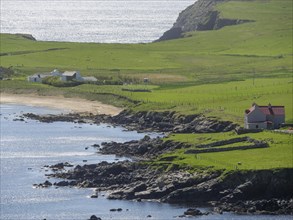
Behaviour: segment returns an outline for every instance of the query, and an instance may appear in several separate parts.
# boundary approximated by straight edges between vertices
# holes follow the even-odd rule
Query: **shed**
[[[82,81],[82,78],[79,71],[65,71],[61,76],[61,80],[64,81],[78,80]]]
[[[45,77],[46,78],[50,76],[49,72],[48,74],[43,74],[37,73],[31,76],[28,76],[27,78],[29,82],[39,82],[41,83]]]

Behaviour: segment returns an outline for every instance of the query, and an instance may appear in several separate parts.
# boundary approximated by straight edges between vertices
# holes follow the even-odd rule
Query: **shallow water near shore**
[[[146,134],[126,131],[120,127],[115,128],[106,124],[99,125],[79,124],[63,122],[47,123],[41,123],[33,120],[15,121],[22,114],[28,112],[39,114],[53,113],[56,114],[63,112],[51,109],[18,105],[1,105],[1,146],[1,162],[1,174],[0,178],[1,200],[0,219],[48,219],[88,219],[91,215],[95,215],[103,219],[173,219],[182,214],[189,206],[164,204],[153,202],[139,202],[129,201],[107,200],[104,192],[100,193],[98,199],[92,199],[88,197],[93,193],[93,189],[81,189],[65,187],[61,188],[50,187],[45,189],[37,189],[32,187],[33,184],[43,182],[47,179],[44,175],[49,172],[43,167],[46,165],[51,165],[62,162],[68,162],[74,165],[97,163],[103,161],[114,162],[120,160],[124,160],[127,158],[118,158],[113,155],[99,155],[91,145],[95,144],[99,144],[104,141],[113,141],[122,142],[141,138]],[[292,216],[258,216],[238,215],[227,213],[222,214],[224,215],[214,214],[206,216],[197,217],[197,219],[292,219]],[[110,212],[110,209],[116,209],[122,207],[122,212]],[[202,211],[207,211],[209,208],[201,208]],[[149,134],[156,137],[159,134]],[[49,179],[52,183],[57,180]],[[147,218],[148,214],[153,217]]]

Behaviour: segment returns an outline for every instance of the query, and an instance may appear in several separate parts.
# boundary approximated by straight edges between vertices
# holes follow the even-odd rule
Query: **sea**
[[[181,11],[197,0],[1,0],[1,33],[21,33],[32,34],[37,40],[46,41],[94,42],[105,43],[145,43],[153,41],[159,38],[166,30],[170,29]]]

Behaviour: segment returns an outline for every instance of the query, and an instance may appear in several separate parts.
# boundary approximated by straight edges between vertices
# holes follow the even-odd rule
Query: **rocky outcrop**
[[[110,122],[124,126],[130,130],[147,131],[171,132],[176,133],[193,133],[191,132],[200,133],[217,132],[234,130],[233,129],[237,126],[231,122],[227,121],[220,121],[209,118],[199,114],[195,115],[180,115],[175,112],[171,112],[167,111],[163,112],[151,112],[149,111],[133,112],[125,110],[118,115],[113,117]]]
[[[278,199],[272,199],[268,200],[259,200],[239,201],[235,203],[226,203],[218,204],[214,209],[215,212],[220,212],[218,213],[227,212],[233,212],[239,214],[252,214],[273,215],[292,215],[293,213],[293,199],[288,200]]]
[[[57,115],[37,115],[30,113],[24,115],[25,117],[43,122],[47,122],[62,121],[80,123],[93,123],[97,124],[102,123],[109,123],[113,125],[120,125],[130,130],[136,130],[142,132],[154,131],[161,132],[186,133],[190,133],[194,132],[197,133],[220,132],[229,131],[234,129],[237,126],[231,122],[227,121],[218,121],[214,119],[208,118],[202,115],[180,115],[175,112],[171,112],[167,111],[163,112],[154,112],[148,111],[134,112],[127,110],[125,110],[116,116],[101,115],[85,114],[80,114],[76,113]]]
[[[103,162],[96,164],[77,166],[72,170],[50,174],[51,177],[67,179],[68,186],[87,187],[95,187],[99,191],[109,191],[108,199],[149,200],[158,200],[163,202],[172,203],[211,204],[217,207],[218,212],[225,211],[235,211],[243,213],[259,213],[263,212],[272,213],[292,214],[292,204],[293,192],[292,187],[293,169],[283,169],[252,171],[235,171],[224,174],[220,171],[214,171],[210,173],[204,172],[191,172],[186,170],[176,169],[168,171],[154,168],[146,163],[124,161],[124,162],[111,163]],[[53,183],[56,187],[64,184]],[[215,204],[211,201],[220,201]],[[230,204],[238,204],[234,207]]]
[[[147,159],[154,158],[167,152],[174,151],[172,150],[178,149],[187,148],[191,146],[188,144],[176,142],[168,140],[169,141],[164,141],[160,138],[159,137],[152,139],[148,136],[145,136],[143,139],[139,140],[135,140],[123,143],[111,142],[103,142],[101,145],[103,146],[99,149],[99,153],[106,154],[114,154],[118,156],[135,157],[141,159]]]
[[[250,22],[251,20],[232,19],[224,18],[220,17],[220,12],[216,10],[215,5],[225,2],[230,0],[199,0],[187,8],[179,14],[179,16],[171,29],[165,32],[161,38],[158,41],[168,40],[183,37],[184,33],[193,31],[197,31],[216,30],[222,28],[226,26],[241,24],[246,22]]]
[[[29,40],[36,41],[36,39],[32,36],[34,35],[28,34],[16,34],[16,35],[24,38]]]

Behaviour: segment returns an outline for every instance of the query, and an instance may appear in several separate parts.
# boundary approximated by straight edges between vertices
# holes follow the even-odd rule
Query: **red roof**
[[[259,106],[260,110],[266,115],[285,115],[285,111],[284,106],[270,106],[272,107],[266,106]]]
[[[270,106],[258,106],[261,111],[266,115],[285,115],[285,110],[284,106],[274,106],[268,105]],[[246,110],[245,111],[246,114],[248,114],[254,111],[256,106],[254,104],[250,109]]]

